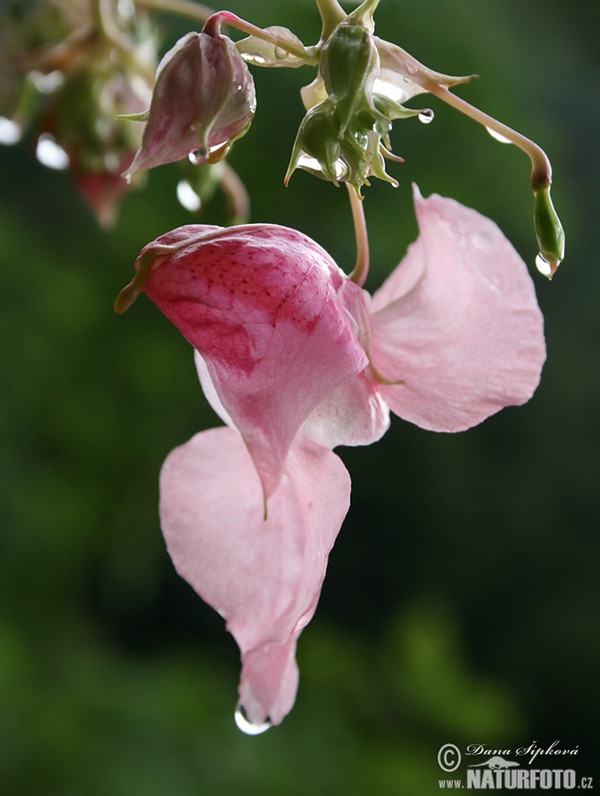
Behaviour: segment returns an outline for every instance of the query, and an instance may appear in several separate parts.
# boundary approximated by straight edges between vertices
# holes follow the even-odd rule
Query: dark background
[[[401,45],[430,67],[452,74],[481,75],[458,93],[541,143],[552,159],[555,173],[553,196],[567,232],[567,257],[553,283],[533,275],[546,322],[548,357],[539,390],[527,407],[510,409],[461,435],[433,435],[395,419],[385,439],[370,448],[339,451],[353,477],[353,504],[333,553],[318,612],[298,645],[301,681],[296,707],[281,726],[258,738],[246,738],[233,726],[238,670],[238,651],[217,617],[175,574],[163,546],[157,518],[157,474],[167,452],[202,428],[217,424],[197,385],[189,346],[144,297],[121,318],[113,314],[111,301],[130,275],[141,246],[175,226],[195,221],[175,200],[176,167],[161,167],[150,175],[147,189],[129,196],[114,230],[101,231],[64,172],[47,171],[32,158],[32,138],[0,152],[0,792],[9,796],[185,796],[233,794],[438,794],[437,749],[446,742],[512,750],[532,743],[580,749],[567,763],[546,760],[539,767],[573,767],[581,777],[598,774],[600,547],[598,531],[600,426],[598,215],[599,211],[598,10],[586,0],[381,0],[376,33]],[[396,123],[392,144],[407,163],[389,167],[402,185],[373,184],[365,200],[374,262],[368,286],[376,289],[416,235],[409,184],[452,197],[494,218],[532,267],[536,252],[527,157],[490,139],[480,127],[431,98],[437,119],[425,128],[415,120]],[[297,171],[286,190],[281,184],[302,110],[297,89],[312,79],[312,71],[254,70],[259,104],[255,124],[230,157],[252,194],[252,220],[293,225],[320,241],[346,270],[354,263],[354,241],[345,192]],[[227,7],[259,25],[286,24],[309,44],[319,37],[319,16],[309,0],[237,0]],[[162,17],[165,48],[195,25]],[[217,198],[199,220],[222,224],[224,208]]]

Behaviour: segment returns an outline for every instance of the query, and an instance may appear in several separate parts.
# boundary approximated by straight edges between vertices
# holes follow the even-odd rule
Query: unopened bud
[[[565,251],[565,237],[564,230],[552,203],[549,186],[544,186],[534,191],[535,202],[534,211],[534,222],[537,240],[540,250],[536,263],[538,270],[551,279],[564,257]]]
[[[252,121],[256,105],[254,83],[248,68],[231,40],[225,36],[202,33],[188,33],[165,55],[158,68],[157,78],[141,147],[125,176],[129,180],[137,172],[189,157],[196,163],[212,162],[217,154],[224,156],[232,143],[247,131]]]
[[[337,27],[323,47],[320,69],[329,96],[336,105],[340,117],[341,129],[345,131],[352,117],[361,106],[372,106],[371,93],[373,84],[379,69],[379,57],[371,35],[363,26],[343,23]]]

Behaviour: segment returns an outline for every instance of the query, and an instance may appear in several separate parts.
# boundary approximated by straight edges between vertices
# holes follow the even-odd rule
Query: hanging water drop
[[[188,158],[189,162],[193,165],[200,165],[205,162],[207,155],[206,151],[203,149],[199,149],[189,153]]]
[[[548,261],[540,252],[538,254],[535,261],[536,267],[539,273],[551,280],[557,268],[552,266],[554,265]]]
[[[512,143],[509,139],[492,129],[493,128],[485,127],[490,136],[500,143],[508,144]]]
[[[235,722],[238,728],[247,735],[258,735],[267,731],[272,725],[268,718],[264,723],[256,724],[248,720],[243,706],[240,706],[236,711],[234,715]]]
[[[419,121],[424,124],[430,124],[434,119],[435,115],[433,109],[425,109],[419,112],[418,117]]]

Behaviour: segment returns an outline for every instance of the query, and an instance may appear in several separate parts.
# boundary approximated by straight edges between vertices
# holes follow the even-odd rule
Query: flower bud
[[[535,202],[534,211],[534,222],[537,239],[540,251],[536,260],[536,264],[539,271],[549,278],[553,276],[564,257],[565,251],[565,236],[563,228],[552,203],[549,186],[545,186],[534,191]]]
[[[379,69],[379,58],[371,35],[361,25],[339,24],[323,48],[320,70],[329,96],[335,104],[340,117],[340,124],[342,131],[346,129],[357,110],[365,105],[373,109],[371,97],[373,84]]]
[[[129,182],[135,173],[188,157],[197,163],[212,162],[224,157],[231,144],[245,133],[251,124],[256,105],[253,79],[245,63],[228,37],[203,33],[188,33],[165,55],[158,68],[156,83],[141,146],[125,176]]]

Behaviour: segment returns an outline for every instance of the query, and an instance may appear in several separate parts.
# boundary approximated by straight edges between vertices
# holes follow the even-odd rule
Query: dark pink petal
[[[278,724],[292,707],[295,698],[298,674],[294,656],[297,637],[314,614],[325,572],[327,559],[349,505],[350,481],[342,462],[330,451],[298,437],[292,447],[279,486],[269,500],[266,520],[260,482],[252,461],[239,434],[234,429],[223,427],[199,433],[187,443],[171,452],[162,469],[160,480],[160,511],[162,528],[170,555],[179,574],[190,583],[200,596],[227,620],[227,626],[240,647],[242,658],[240,702],[248,719],[256,725],[268,720]]]
[[[250,225],[221,229],[186,226],[157,240],[152,246],[173,245],[173,250],[155,261],[143,290],[202,355],[222,406],[245,440],[260,476],[267,497],[276,489],[289,446],[303,421],[326,396],[365,368],[366,354],[356,339],[353,325],[337,294],[345,278],[321,246],[295,230],[269,225]]]
[[[137,172],[182,159],[196,152],[195,163],[207,160],[212,151],[228,146],[246,132],[251,123],[256,107],[254,84],[251,74],[232,41],[225,36],[203,33],[187,33],[165,56],[159,66],[147,123],[143,134],[142,145],[126,175],[129,179]]]
[[[411,246],[405,259],[373,297],[370,346],[373,364],[382,377],[400,382],[394,385],[380,384],[380,393],[394,413],[426,429],[455,432],[473,426],[506,406],[522,404],[530,398],[538,385],[545,356],[543,320],[526,265],[499,229],[492,221],[452,200],[435,195],[424,200],[416,190],[415,203],[420,232],[419,238]]]

